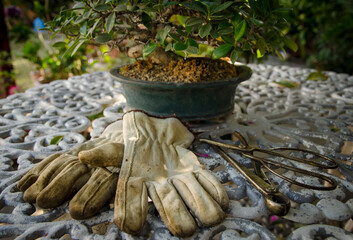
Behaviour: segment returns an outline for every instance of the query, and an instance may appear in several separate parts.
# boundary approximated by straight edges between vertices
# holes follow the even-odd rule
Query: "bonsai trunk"
[[[176,59],[178,57],[174,54],[173,56],[172,54],[167,52],[163,49],[159,47],[157,47],[148,57],[147,59],[151,61],[153,63],[163,65],[168,65],[168,64],[172,59]],[[130,48],[128,51],[128,56],[131,58],[135,58],[135,59],[139,58],[143,56],[143,50],[144,46],[145,45],[141,44]]]

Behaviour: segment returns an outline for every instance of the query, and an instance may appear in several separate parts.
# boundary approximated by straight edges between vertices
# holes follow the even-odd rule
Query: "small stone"
[[[323,214],[327,219],[339,221],[343,221],[348,219],[352,216],[352,212],[348,206],[340,201],[335,199],[323,199],[318,202],[316,206],[321,210]]]

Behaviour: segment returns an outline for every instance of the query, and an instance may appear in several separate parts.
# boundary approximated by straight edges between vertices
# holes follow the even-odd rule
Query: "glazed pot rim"
[[[119,74],[119,69],[127,65],[123,65],[116,67],[112,68],[109,72],[112,77],[121,83],[137,85],[148,87],[176,88],[196,88],[213,87],[223,85],[234,85],[249,79],[252,74],[252,70],[248,66],[242,65],[237,65],[238,70],[240,70],[240,74],[233,78],[224,79],[215,81],[208,81],[193,83],[180,83],[170,82],[150,81],[133,79],[123,76]]]

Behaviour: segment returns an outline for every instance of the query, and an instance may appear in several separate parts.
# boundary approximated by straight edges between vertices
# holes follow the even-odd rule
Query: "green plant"
[[[301,0],[281,0],[282,4],[293,9],[293,11],[287,12],[286,17],[291,25],[289,35],[298,43],[299,47],[298,53],[301,58],[306,61],[309,66],[324,70],[331,70],[341,72],[345,72],[353,74],[353,63],[351,60],[353,56],[353,2],[345,0],[326,1],[314,0],[309,1]]]
[[[11,57],[8,52],[4,51],[0,51],[0,78],[6,77],[4,78],[10,78],[14,79],[15,77],[14,71],[12,68],[6,67],[12,64]]]
[[[53,45],[55,47],[51,47],[42,37],[37,38],[32,38],[26,42],[22,50],[21,57],[27,59],[36,65],[37,68],[40,72],[41,77],[43,78],[42,82],[48,82],[52,80],[59,79],[65,79],[72,75],[79,75],[85,72],[89,64],[87,60],[86,49],[84,48],[77,49],[75,56],[68,56],[70,55],[61,56],[61,53],[66,51],[69,47],[66,42],[60,42]]]
[[[33,34],[32,29],[26,25],[20,22],[9,29],[9,36],[12,41],[19,42],[24,42],[28,40]]]
[[[188,56],[192,54],[199,54],[202,48],[210,52],[212,57],[216,59],[228,56],[233,63],[241,56],[247,57],[254,55],[260,58],[267,53],[275,52],[282,58],[281,52],[286,47],[296,51],[297,46],[291,39],[285,36],[289,23],[279,14],[289,9],[282,8],[277,0],[243,0],[233,1],[215,0],[181,1],[161,0],[157,1],[147,0],[78,0],[71,9],[63,9],[52,21],[47,23],[48,29],[56,33],[61,32],[67,35],[71,40],[71,45],[65,54],[73,56],[82,45],[87,43],[94,44],[107,44],[112,48],[116,47],[123,52],[128,52],[128,55],[135,58],[148,56],[153,52],[158,52],[159,58],[167,52],[173,52],[180,55]],[[166,51],[155,51],[160,48]],[[211,48],[204,48],[205,44]]]

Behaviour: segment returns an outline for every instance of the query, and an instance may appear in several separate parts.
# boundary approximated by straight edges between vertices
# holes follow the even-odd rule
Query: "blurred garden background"
[[[59,79],[66,79],[70,76],[96,71],[107,71],[113,66],[132,61],[115,49],[111,50],[108,46],[82,45],[73,57],[62,54],[69,48],[69,44],[62,44],[66,37],[59,34],[54,35],[41,29],[45,27],[45,23],[52,20],[60,12],[73,5],[74,1],[39,0],[35,1],[15,0],[1,0],[0,35],[0,97],[4,97],[17,92],[22,92],[31,87]],[[353,0],[329,0],[325,1],[317,0],[279,0],[287,10],[283,12],[287,20],[286,28],[289,35],[297,44],[299,49],[295,52],[291,51],[283,52],[283,61],[274,56],[263,57],[259,59],[243,59],[243,62],[251,61],[294,65],[300,67],[307,67],[314,68],[320,71],[333,71],[353,74]],[[54,44],[59,41],[61,44]]]

